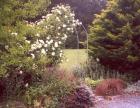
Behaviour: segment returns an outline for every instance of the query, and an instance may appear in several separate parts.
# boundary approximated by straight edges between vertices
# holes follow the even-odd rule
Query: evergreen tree
[[[100,59],[100,63],[113,69],[115,69],[121,71],[135,70],[139,70],[140,68],[140,0],[109,0],[107,4],[107,8],[104,10],[103,9],[100,15],[96,15],[96,20],[94,20],[92,26],[90,27],[89,40],[89,44],[90,50],[89,52],[92,57]]]
[[[33,66],[34,62],[31,56],[31,55],[28,54],[30,48],[30,44],[27,39],[27,36],[30,35],[29,32],[30,28],[26,23],[26,19],[30,19],[34,18],[39,15],[46,11],[46,9],[49,3],[50,3],[49,0],[0,0],[0,75],[4,75],[13,69],[18,68],[24,69],[28,69],[28,72]]]

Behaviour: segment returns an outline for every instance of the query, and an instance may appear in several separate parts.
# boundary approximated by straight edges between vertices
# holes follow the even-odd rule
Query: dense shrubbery
[[[0,29],[1,36],[0,34],[0,52],[1,56],[0,57],[1,61],[0,70],[0,74],[5,75],[11,68],[14,69],[18,68],[23,69],[29,71],[42,71],[42,69],[45,64],[56,63],[56,64],[60,62],[63,55],[62,49],[67,38],[68,37],[72,34],[77,26],[81,24],[82,23],[78,21],[80,20],[75,20],[75,15],[72,11],[70,7],[71,6],[66,6],[62,5],[54,7],[51,11],[52,12],[46,15],[47,16],[42,16],[41,20],[34,22],[36,23],[26,21],[26,19],[30,18],[35,17],[39,14],[40,11],[47,1],[45,2],[38,1],[40,7],[36,7],[36,5],[34,6],[33,1],[29,2],[21,2],[9,0],[10,1],[4,2],[1,1],[1,5],[3,6],[3,10],[0,11],[1,13],[1,19],[4,19],[3,20],[0,24],[1,28]],[[24,7],[25,5],[25,9],[21,9],[17,7]],[[33,6],[38,9],[36,9],[36,11],[32,9]],[[8,3],[11,5],[8,7]],[[30,8],[27,10],[26,12],[26,8]],[[25,15],[27,11],[28,15]],[[6,10],[7,7],[8,9]],[[5,19],[3,18],[6,17]]]
[[[53,71],[48,71],[44,72],[43,76],[42,74],[42,78],[41,82],[39,82],[32,86],[27,89],[29,90],[27,90],[25,95],[24,98],[27,104],[30,105],[37,106],[38,104],[38,107],[45,106],[47,108],[54,108],[59,107],[59,105],[63,97],[70,93],[70,92],[75,86],[76,79],[72,74],[70,75],[71,74],[64,72],[66,71],[59,70],[59,71],[54,69]]]
[[[40,11],[47,11],[42,9],[46,9],[45,5],[50,2],[44,0],[42,1],[32,1],[28,2],[11,0],[6,1],[2,0],[4,1],[0,1],[0,6],[2,6],[0,12],[0,16],[3,21],[0,21],[0,77],[1,75],[0,84],[0,93],[1,99],[16,99],[24,100],[25,103],[29,105],[39,105],[45,102],[50,102],[46,107],[52,107],[56,108],[60,99],[72,89],[73,82],[74,82],[75,78],[70,75],[65,75],[63,71],[58,72],[57,70],[53,71],[49,70],[45,73],[46,68],[54,66],[61,62],[63,55],[62,49],[66,40],[74,31],[77,26],[81,24],[79,20],[75,20],[75,14],[71,11],[70,6],[66,6],[62,5],[54,7],[51,12],[45,16],[42,16],[41,20],[35,22],[35,23],[26,20],[33,19],[37,16],[41,14]]]
[[[42,6],[46,5],[46,8],[49,3],[48,0],[47,1],[45,0],[41,1],[41,0],[38,1],[38,0],[28,2],[22,1],[10,0],[6,1],[2,0],[1,2],[0,0],[0,7],[2,7],[0,11],[0,19],[1,17],[0,26],[0,76],[4,76],[11,70],[18,68],[23,69],[30,72],[30,71],[34,71],[32,68],[35,62],[41,63],[33,60],[30,53],[29,52],[30,48],[30,44],[28,41],[27,37],[28,35],[32,35],[30,31],[32,31],[32,29],[27,25],[25,20],[29,18],[33,18],[37,16],[42,9]]]
[[[24,78],[24,73],[21,77],[21,73],[19,73],[15,75],[11,74],[13,76],[9,76],[11,80],[5,80],[5,84],[8,84],[6,89],[4,89],[4,93],[7,94],[6,99],[5,101],[4,99],[4,104],[10,105],[9,106],[9,108],[12,104],[8,102],[13,101],[13,105],[17,103],[16,101],[20,101],[23,102],[19,104],[19,106],[24,104],[29,107],[42,108],[40,107],[51,108],[55,108],[59,107],[61,102],[62,102],[63,97],[64,97],[67,95],[75,88],[77,80],[73,75],[62,70],[54,69],[47,69],[49,70],[45,70],[44,74],[43,74],[37,78],[39,79],[33,79],[37,77],[33,77],[33,74],[30,75],[30,77],[29,79],[29,75],[27,75],[28,79],[26,83],[26,79],[26,73]],[[12,100],[16,100],[15,102]],[[24,80],[25,82],[23,82]]]
[[[49,0],[44,0],[26,1],[6,0],[8,1],[2,0],[0,2],[0,19],[1,17],[0,24],[0,72],[1,86],[2,92],[0,93],[2,97],[4,95],[6,99],[11,98],[15,98],[21,94],[24,94],[25,91],[27,86],[31,83],[32,83],[34,75],[38,72],[42,72],[42,68],[41,70],[39,66],[44,64],[38,60],[34,60],[29,52],[30,48],[30,44],[27,39],[28,35],[32,35],[33,31],[33,29],[27,25],[25,20],[27,19],[34,18],[39,15],[42,10],[43,13],[43,9],[45,11],[47,6],[49,5]],[[45,61],[46,64],[49,61]],[[35,65],[38,64],[38,66]]]

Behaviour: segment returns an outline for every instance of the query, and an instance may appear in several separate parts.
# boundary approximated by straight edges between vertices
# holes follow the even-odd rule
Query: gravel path
[[[96,104],[95,108],[140,108],[140,81],[137,82],[131,85],[129,85],[125,91],[125,94],[124,94],[120,96],[115,96],[111,97],[111,98],[110,100],[106,100],[102,97],[97,96],[95,100],[96,100]]]
[[[102,98],[99,98],[99,100],[96,105],[95,108],[140,108],[140,96],[136,96],[128,95],[126,96],[118,96],[111,99],[113,100],[106,100]]]

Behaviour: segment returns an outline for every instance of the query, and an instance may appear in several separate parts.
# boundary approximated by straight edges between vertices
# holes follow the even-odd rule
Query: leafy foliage
[[[52,69],[54,70],[49,70],[45,71],[45,72],[42,76],[42,81],[38,83],[37,83],[29,88],[28,89],[26,92],[26,95],[24,97],[25,101],[28,105],[32,105],[36,106],[36,104],[41,105],[37,107],[40,107],[45,106],[45,108],[54,108],[59,107],[60,102],[64,96],[65,96],[70,93],[70,92],[75,86],[75,84],[73,82],[77,81],[75,80],[74,79],[72,75],[69,75],[65,72],[61,70],[57,71],[59,70]]]
[[[49,3],[49,1],[43,0],[26,1],[12,0],[1,0],[0,3],[0,19],[1,17],[0,24],[0,74],[1,76],[4,75],[13,69],[19,68],[24,69],[26,68],[29,71],[31,71],[34,63],[34,61],[31,57],[29,53],[30,48],[30,44],[27,41],[27,35],[29,35],[28,33],[31,29],[32,28],[28,27],[25,20],[29,18],[33,18],[37,16],[40,13],[37,13],[41,11],[45,8],[41,8],[45,6],[47,7]],[[37,5],[38,4],[40,5]]]

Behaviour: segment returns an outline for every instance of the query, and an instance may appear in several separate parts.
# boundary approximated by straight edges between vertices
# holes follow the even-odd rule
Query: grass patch
[[[85,49],[65,49],[64,51],[64,55],[66,59],[67,60],[65,60],[60,64],[60,68],[68,70],[70,70],[74,67],[78,65],[87,61],[88,57],[87,50]]]

